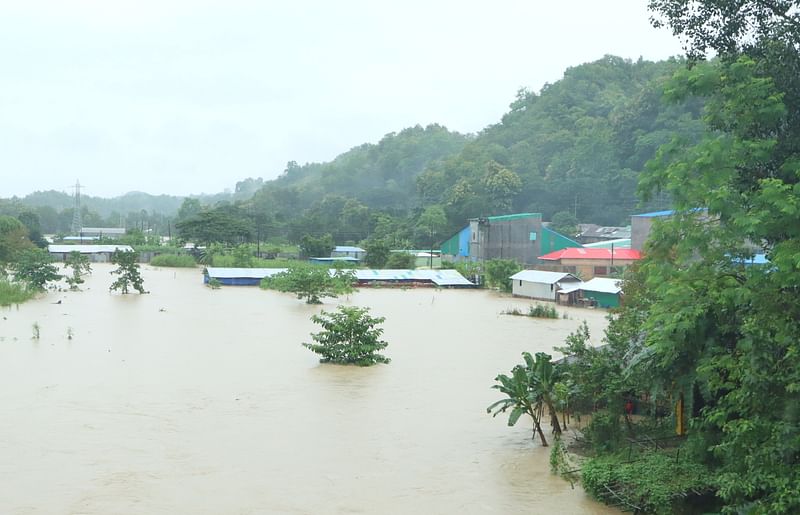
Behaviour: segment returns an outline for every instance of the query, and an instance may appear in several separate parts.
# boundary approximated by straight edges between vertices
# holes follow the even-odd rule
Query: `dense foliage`
[[[351,364],[362,366],[368,366],[379,363],[389,363],[390,359],[379,352],[388,347],[388,343],[380,339],[384,329],[377,327],[385,321],[385,317],[374,317],[369,314],[369,308],[340,306],[336,312],[329,312],[323,311],[319,314],[311,317],[313,322],[320,325],[323,330],[311,335],[315,343],[303,343],[304,347],[308,348],[321,356],[320,361],[324,363]]]
[[[13,269],[15,281],[24,282],[32,291],[43,291],[48,283],[58,281],[61,277],[48,252],[37,248],[31,248],[20,251],[16,255],[14,261],[9,268]]]
[[[71,251],[65,263],[65,267],[72,270],[71,274],[66,275],[65,279],[69,285],[71,290],[75,291],[79,290],[79,286],[84,283],[83,275],[90,274],[91,272],[91,267],[88,256],[76,251]]]
[[[197,263],[193,257],[188,255],[170,254],[161,254],[153,257],[150,262],[151,266],[172,267],[191,268],[195,267]]]
[[[120,276],[112,283],[109,289],[112,291],[120,290],[122,294],[127,294],[130,286],[141,294],[148,293],[144,290],[143,281],[140,272],[140,267],[138,261],[138,253],[133,251],[127,251],[117,250],[112,254],[111,263],[118,266],[109,273]]]
[[[321,297],[335,297],[353,292],[355,279],[351,271],[339,269],[332,275],[326,267],[304,264],[292,264],[287,270],[266,278],[260,284],[261,288],[293,293],[300,299],[305,298],[307,304],[321,304]]]

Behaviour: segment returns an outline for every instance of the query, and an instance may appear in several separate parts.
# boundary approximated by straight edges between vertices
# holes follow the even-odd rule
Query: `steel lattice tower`
[[[78,180],[73,188],[75,188],[74,199],[74,210],[72,224],[71,228],[74,235],[79,235],[82,229],[81,203],[80,198],[80,192],[81,186]]]

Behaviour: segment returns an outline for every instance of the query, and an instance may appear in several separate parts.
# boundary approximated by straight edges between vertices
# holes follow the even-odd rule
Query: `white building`
[[[581,283],[580,279],[573,275],[568,273],[555,272],[535,270],[524,270],[512,276],[512,294],[516,296],[526,297],[543,300],[556,301],[558,292],[562,289],[572,285]]]

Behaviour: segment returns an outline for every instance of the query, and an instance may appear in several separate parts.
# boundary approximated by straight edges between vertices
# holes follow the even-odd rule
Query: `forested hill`
[[[415,179],[428,167],[442,159],[458,154],[468,141],[467,137],[438,125],[430,125],[424,128],[418,125],[383,137],[377,144],[363,144],[344,153],[327,163],[313,163],[300,166],[294,162],[290,162],[281,177],[267,183],[260,194],[290,189],[295,191],[302,205],[308,206],[328,195],[339,195],[355,198],[369,207],[403,211],[415,206]]]
[[[272,218],[278,226],[304,213],[307,218],[295,232],[337,232],[325,225],[343,220],[342,209],[349,198],[351,209],[361,208],[393,215],[417,214],[424,208],[437,204],[444,208],[450,228],[456,227],[470,217],[519,211],[543,212],[546,220],[559,211],[573,212],[582,223],[627,224],[629,215],[639,210],[665,206],[669,199],[657,199],[649,206],[639,206],[636,194],[637,177],[659,146],[678,134],[692,142],[703,132],[699,101],[669,105],[662,102],[663,83],[678,69],[686,65],[681,59],[657,62],[627,60],[609,55],[599,60],[568,69],[561,80],[546,86],[538,93],[522,89],[500,122],[469,138],[437,126],[416,127],[385,136],[378,144],[358,146],[328,163],[299,165],[290,162],[281,178],[266,182],[246,206]],[[364,227],[351,236],[370,230]]]
[[[610,225],[627,225],[630,215],[640,210],[668,207],[669,199],[656,197],[649,205],[639,205],[636,194],[638,177],[659,146],[677,136],[692,143],[703,133],[700,100],[687,100],[679,104],[668,104],[662,101],[666,79],[686,64],[681,59],[655,62],[608,57],[567,69],[562,79],[535,92],[521,89],[502,120],[475,135],[462,135],[439,125],[417,126],[384,136],[377,144],[362,144],[328,162],[299,165],[290,161],[282,175],[271,181],[250,178],[238,181],[234,192],[188,199],[132,193],[111,200],[83,196],[84,225],[117,225],[122,217],[126,226],[166,229],[170,220],[185,221],[203,211],[241,219],[247,238],[258,234],[298,241],[303,235],[332,234],[338,243],[377,237],[421,243],[419,217],[429,207],[447,218],[437,234],[457,230],[470,217],[517,212],[542,212],[546,221],[557,213],[576,215],[577,221]],[[0,203],[0,211],[12,215],[32,207],[46,233],[68,231],[72,218],[70,195],[50,191]],[[234,177],[236,170],[219,170]]]

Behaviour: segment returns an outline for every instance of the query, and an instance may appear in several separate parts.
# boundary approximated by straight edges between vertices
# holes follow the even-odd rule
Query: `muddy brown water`
[[[509,429],[504,418],[487,416],[485,406],[501,397],[491,388],[494,376],[521,361],[521,351],[550,351],[585,319],[597,338],[606,324],[603,311],[567,309],[570,320],[539,320],[498,314],[513,305],[525,309],[531,302],[482,291],[363,289],[347,298],[325,300],[324,306],[309,306],[289,295],[245,287],[225,287],[215,292],[203,286],[199,270],[142,269],[149,295],[109,294],[111,266],[97,263],[82,292],[53,292],[21,306],[2,309],[0,333],[0,514],[254,514],[267,513],[508,514],[521,513],[598,514],[615,513],[549,472],[548,451],[531,441],[528,422]],[[386,316],[385,335],[392,364],[366,368],[320,365],[316,356],[301,345],[315,329],[308,316],[339,303],[371,307],[374,315]],[[32,339],[34,322],[40,326],[40,339]]]

